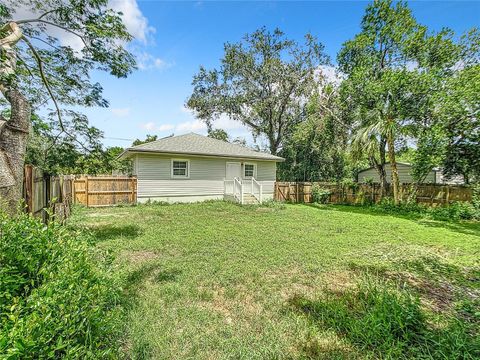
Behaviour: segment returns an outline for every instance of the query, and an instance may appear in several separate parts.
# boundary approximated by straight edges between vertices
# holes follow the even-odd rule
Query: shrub
[[[74,359],[115,357],[115,335],[118,311],[116,306],[119,293],[115,285],[115,279],[107,278],[105,268],[100,267],[104,262],[99,253],[93,251],[83,236],[53,223],[47,226],[27,214],[12,219],[0,213],[0,305],[0,358],[16,359],[59,358],[64,357]]]
[[[472,186],[472,203],[475,208],[479,213],[480,211],[480,183],[478,183]]]
[[[433,208],[429,208],[428,212],[431,217],[436,220],[469,220],[476,219],[480,218],[480,211],[476,209],[474,205],[470,203],[466,202],[456,202],[446,206]]]
[[[323,188],[319,185],[315,183],[312,187],[312,199],[314,203],[326,204],[328,201],[331,194],[331,190]]]
[[[375,208],[388,213],[407,215],[412,214],[424,214],[427,210],[425,206],[412,201],[406,202],[401,203],[396,205],[394,202],[393,198],[389,197],[384,197],[376,206]]]
[[[395,205],[392,198],[385,197],[380,203],[373,207],[373,210],[385,212],[391,214],[396,214],[410,216],[430,217],[435,220],[450,221],[469,220],[480,219],[480,211],[475,208],[475,206],[467,202],[455,202],[447,206],[433,207],[428,207],[413,201],[405,202]]]

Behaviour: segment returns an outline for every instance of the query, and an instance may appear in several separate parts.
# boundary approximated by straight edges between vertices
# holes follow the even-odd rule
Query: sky
[[[278,27],[290,38],[302,42],[304,34],[311,32],[324,46],[333,63],[343,42],[353,37],[359,30],[359,25],[368,2],[361,1],[281,2],[175,2],[127,0],[110,0],[112,7],[122,10],[127,27],[136,39],[128,46],[137,58],[139,69],[125,79],[118,79],[103,73],[93,73],[93,80],[100,82],[104,89],[104,96],[111,103],[108,109],[88,109],[84,111],[89,117],[90,123],[103,131],[105,136],[104,145],[128,147],[135,138],[145,138],[147,134],[155,134],[159,137],[190,132],[206,134],[206,126],[193,115],[184,105],[192,90],[192,78],[201,65],[209,69],[218,67],[223,53],[224,42],[239,42],[244,34],[250,33],[263,26],[272,30]],[[480,26],[480,1],[463,2],[457,1],[419,1],[408,3],[414,15],[421,24],[428,26],[430,30],[439,30],[443,27],[448,27],[460,34],[475,26]],[[253,141],[248,130],[240,124],[227,118],[221,118],[214,126],[225,129],[232,137],[245,137],[249,143]]]

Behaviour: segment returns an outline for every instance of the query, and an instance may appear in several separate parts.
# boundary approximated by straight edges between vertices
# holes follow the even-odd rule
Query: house
[[[441,168],[434,168],[428,173],[423,182],[423,183],[440,184],[464,184],[464,179],[460,176],[456,176],[450,179],[448,179],[444,176]],[[412,165],[408,163],[397,162],[397,166],[400,183],[413,183],[415,182],[411,174],[412,170]],[[370,167],[359,172],[357,176],[357,181],[361,183],[373,180],[374,184],[380,182],[378,173],[374,167]],[[386,178],[387,182],[391,184],[391,172],[390,163],[385,163]]]
[[[285,159],[273,155],[253,150],[249,148],[193,133],[168,137],[126,149],[122,154],[121,158],[131,158],[133,163],[133,172],[137,179],[137,196],[138,202],[154,201],[177,202],[191,202],[218,199],[227,199],[241,203],[258,203],[273,198],[276,178],[276,164]]]

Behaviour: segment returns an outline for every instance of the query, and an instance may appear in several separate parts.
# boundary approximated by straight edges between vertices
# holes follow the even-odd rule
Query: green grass
[[[328,293],[347,294],[366,276],[419,297],[421,309],[431,320],[428,326],[438,328],[447,327],[451,318],[457,318],[468,324],[477,324],[479,284],[480,223],[448,223],[386,215],[359,208],[344,206],[274,205],[267,207],[242,207],[221,201],[197,204],[157,205],[95,209],[77,209],[69,224],[76,227],[88,227],[97,240],[96,246],[113,251],[117,264],[117,270],[124,280],[126,307],[124,350],[134,359],[225,359],[374,358],[380,356],[373,348],[366,347],[335,328],[319,321],[309,312],[291,304],[316,303]]]

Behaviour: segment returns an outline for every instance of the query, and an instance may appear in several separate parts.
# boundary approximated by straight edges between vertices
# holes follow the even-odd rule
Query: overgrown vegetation
[[[325,204],[327,203],[331,194],[331,190],[323,188],[319,185],[317,184],[313,184],[312,187],[312,200],[314,203]]]
[[[468,202],[455,202],[445,206],[432,207],[416,203],[417,202],[405,202],[395,205],[391,198],[385,198],[378,204],[372,205],[368,208],[373,210],[373,211],[410,216],[419,216],[428,217],[435,220],[449,221],[470,220],[480,220],[480,208],[479,208]]]
[[[119,324],[119,310],[117,306],[119,299],[119,290],[115,278],[107,276],[106,267],[109,261],[100,251],[92,249],[84,235],[68,230],[53,223],[47,226],[43,225],[38,219],[22,214],[12,219],[0,213],[0,359],[51,359],[66,358],[70,359],[117,358],[118,343],[116,338]]]
[[[452,316],[447,318],[440,324],[439,319],[423,309],[418,295],[408,291],[399,283],[395,289],[390,288],[386,285],[367,278],[358,284],[356,288],[351,288],[341,292],[326,291],[320,300],[309,300],[302,298],[295,298],[291,300],[291,305],[305,313],[318,325],[332,330],[344,337],[361,351],[365,353],[372,353],[383,359],[461,359],[477,359],[480,355],[480,343],[477,339],[479,321],[463,321],[458,317]]]

